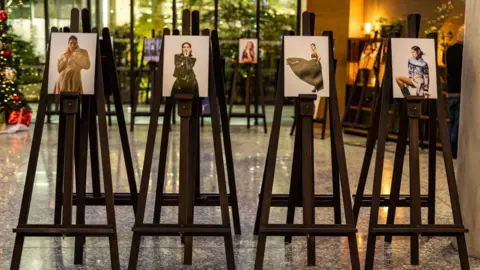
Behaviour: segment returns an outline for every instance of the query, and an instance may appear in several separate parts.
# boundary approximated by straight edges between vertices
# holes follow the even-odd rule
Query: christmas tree
[[[10,47],[8,32],[10,26],[8,24],[8,13],[4,10],[0,10],[0,130],[7,128],[5,122],[15,128],[8,130],[8,133],[19,131],[19,124],[28,127],[30,123],[31,111],[23,95],[18,89],[16,82],[17,72],[14,67],[14,56]]]

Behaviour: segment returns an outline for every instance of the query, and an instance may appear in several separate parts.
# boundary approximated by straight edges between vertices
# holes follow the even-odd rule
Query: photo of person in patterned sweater
[[[430,97],[429,90],[430,78],[429,71],[429,67],[427,61],[421,57],[425,54],[424,53],[419,46],[413,46],[411,49],[411,56],[408,60],[408,76],[398,76],[395,78],[396,82],[400,88],[404,96],[410,96],[411,94],[408,87],[416,89],[415,96],[423,96],[426,98]]]

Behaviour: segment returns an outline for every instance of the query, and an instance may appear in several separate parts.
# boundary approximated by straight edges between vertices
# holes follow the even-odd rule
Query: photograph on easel
[[[284,80],[286,97],[296,97],[300,94],[317,94],[317,96],[329,97],[329,50],[328,37],[318,36],[284,36],[284,59],[285,71]]]
[[[395,98],[403,98],[407,96],[422,96],[429,99],[437,99],[437,85],[436,62],[435,44],[433,39],[393,38],[392,43],[393,94]]]
[[[240,39],[239,42],[239,63],[242,63],[240,64],[246,63],[257,64],[258,60],[258,40],[256,39]]]
[[[208,97],[208,78],[209,68],[210,46],[210,41],[208,36],[165,36],[164,44],[163,75],[163,96],[170,96],[178,93],[185,94],[193,94],[202,97]]]
[[[366,43],[363,49],[361,56],[360,55],[359,69],[365,69],[372,70],[375,64],[379,50],[381,43],[382,42],[368,42],[370,43]]]
[[[95,69],[97,46],[97,33],[52,33],[50,43],[48,93],[51,94],[59,94],[63,92],[74,92],[85,95],[94,95]]]
[[[162,39],[160,38],[145,38],[144,41],[143,51],[144,57],[144,61],[149,62],[159,62],[160,60],[160,55],[161,43]]]

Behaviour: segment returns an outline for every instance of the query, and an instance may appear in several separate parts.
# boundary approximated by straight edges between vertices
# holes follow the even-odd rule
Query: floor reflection
[[[253,269],[256,243],[256,239],[253,235],[253,227],[269,136],[263,133],[262,127],[248,129],[242,126],[232,126],[232,143],[243,235],[234,237],[237,269]],[[16,226],[25,178],[33,128],[30,133],[24,133],[0,136],[0,191],[0,247],[1,269],[9,268],[14,238],[12,228]],[[107,240],[88,237],[85,252],[85,266],[73,266],[74,241],[70,238],[27,238],[22,263],[22,269],[108,269],[110,265]],[[451,246],[449,238],[421,238],[421,266],[409,266],[409,239],[397,236],[391,244],[384,243],[381,238],[377,241],[376,258],[376,269],[458,269],[458,255]],[[30,223],[53,222],[56,168],[58,125],[45,125],[29,219]],[[142,244],[138,269],[182,269],[183,249],[178,237],[145,237]],[[302,237],[296,237],[291,245],[284,246],[283,237],[268,237],[264,269],[303,269],[306,265],[306,240]],[[323,238],[317,237],[317,269],[349,269],[350,261],[347,240],[330,237]],[[184,269],[220,269],[225,268],[223,238],[194,237],[194,265]],[[274,186],[274,193],[287,193],[289,188],[293,147],[293,137],[289,136],[289,126],[285,126],[281,131]],[[315,193],[332,193],[331,178],[331,157],[329,140],[320,141],[320,133],[315,131]],[[211,128],[207,126],[201,129],[201,192],[217,192],[216,171]],[[114,190],[118,192],[128,192],[128,183],[118,129],[113,125],[109,130],[110,151]],[[353,194],[356,189],[365,149],[365,138],[345,135],[345,140],[350,187]],[[118,206],[116,210],[117,225],[122,269],[127,267],[134,217],[131,207]],[[179,126],[175,125],[170,134],[165,183],[165,192],[178,192],[179,156]],[[137,125],[134,132],[129,132],[135,176],[139,184],[143,165],[148,127],[144,125]],[[444,170],[440,165],[437,171],[437,223],[451,223],[452,219]],[[158,130],[145,220],[152,221],[157,177],[161,129]],[[367,238],[369,215],[369,208],[362,208],[360,215],[357,238],[363,265]],[[195,211],[195,223],[220,223],[220,208],[198,207]],[[382,193],[388,194],[390,190],[395,144],[388,143],[385,163]],[[86,220],[91,223],[105,223],[105,207],[87,207]],[[427,191],[427,152],[421,150],[421,185],[423,194]],[[333,209],[316,209],[316,223],[333,223]],[[177,208],[167,207],[162,212],[161,221],[167,223],[177,221]],[[284,223],[286,218],[286,209],[271,209],[271,223]],[[403,172],[402,193],[408,193],[408,152]],[[409,222],[409,212],[399,207],[396,217],[398,223]],[[367,184],[366,193],[371,193],[373,161]],[[379,222],[385,222],[388,208],[381,208]],[[302,223],[301,209],[296,210],[295,223]],[[480,260],[471,259],[472,269],[480,269]],[[88,171],[87,189],[91,190],[90,167]],[[427,212],[422,209],[422,219],[426,224]],[[436,164],[442,164],[440,153]]]

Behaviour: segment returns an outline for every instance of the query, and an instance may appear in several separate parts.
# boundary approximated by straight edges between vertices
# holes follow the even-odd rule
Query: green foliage
[[[38,72],[31,72],[31,68],[25,68],[25,66],[36,66],[40,65],[40,59],[35,50],[32,43],[27,41],[22,40],[20,36],[14,34],[10,34],[7,38],[7,41],[13,53],[13,63],[12,61],[13,68],[17,70],[17,84],[21,85],[25,84],[36,83],[40,83],[42,80],[42,75]]]
[[[21,57],[15,58],[15,52],[20,48],[16,46],[21,46],[26,44],[15,41],[16,36],[8,34],[10,26],[6,25],[8,21],[4,21],[0,23],[0,40],[2,43],[2,50],[0,50],[0,107],[4,107],[8,111],[14,109],[16,110],[28,106],[23,94],[18,89],[19,76],[18,69],[22,63]],[[25,49],[24,45],[20,50]],[[11,55],[8,55],[7,52],[11,52]]]

